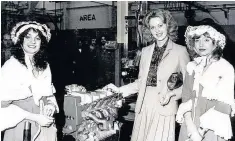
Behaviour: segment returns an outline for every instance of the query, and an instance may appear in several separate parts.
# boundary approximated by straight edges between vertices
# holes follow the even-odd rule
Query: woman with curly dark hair
[[[6,119],[0,124],[4,126],[0,129],[6,129],[5,132],[4,141],[23,141],[23,130],[25,125],[31,125],[31,140],[45,140],[49,141],[56,140],[56,129],[54,126],[54,121],[53,114],[59,111],[57,103],[55,98],[53,94],[55,91],[54,87],[51,82],[51,74],[50,67],[47,61],[46,47],[51,38],[50,29],[46,25],[35,22],[30,21],[28,22],[21,22],[17,24],[13,29],[11,33],[11,38],[16,48],[11,57],[2,67],[2,75],[1,79],[2,93],[1,91],[2,96],[1,107],[5,111],[4,116]]]
[[[184,75],[186,71],[186,65],[189,61],[189,56],[185,46],[184,47],[173,42],[177,40],[177,31],[178,27],[172,16],[168,11],[162,10],[156,10],[150,12],[145,16],[144,21],[146,27],[150,30],[151,34],[154,39],[154,43],[142,49],[142,53],[139,68],[139,74],[138,79],[134,82],[124,86],[118,88],[111,84],[106,86],[104,89],[112,89],[123,94],[124,98],[125,97],[131,94],[138,93],[135,111],[135,120],[131,140],[134,141],[175,141],[175,116],[177,109],[177,100],[181,98],[182,87],[176,88],[173,90],[169,90],[167,83],[170,76],[174,73],[180,73],[180,72]]]

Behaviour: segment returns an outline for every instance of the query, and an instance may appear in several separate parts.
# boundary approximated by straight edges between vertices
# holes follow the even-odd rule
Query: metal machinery
[[[53,10],[46,10],[45,5],[45,1],[42,2],[42,8],[36,8],[36,7],[39,2],[40,1],[2,1],[1,4],[2,25],[2,31],[4,32],[8,32],[11,30],[12,26],[16,24],[18,22],[24,20],[34,20],[39,21],[43,23],[47,23],[49,22],[53,23],[55,30],[57,30],[62,29],[58,27],[57,24],[61,25],[63,13],[64,12],[57,7],[56,9],[56,4],[61,6],[61,3],[63,2],[52,2],[55,3],[55,9]]]
[[[97,141],[104,140],[106,141],[117,140],[119,131],[119,124],[116,120],[118,112],[117,111],[117,107],[115,107],[115,103],[121,98],[119,94],[108,93],[104,92],[86,92],[81,94],[73,95],[69,95],[65,96],[64,102],[65,120],[65,125],[62,132],[66,135],[71,135],[78,141]]]

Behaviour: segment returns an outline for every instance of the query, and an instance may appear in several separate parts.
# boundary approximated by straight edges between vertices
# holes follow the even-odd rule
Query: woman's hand
[[[54,124],[54,118],[52,117],[50,117],[43,115],[38,114],[35,121],[40,125],[42,126],[49,127],[53,122]]]
[[[51,104],[47,104],[49,105],[45,105],[44,108],[43,114],[46,116],[51,117],[53,116],[56,110],[56,109],[55,105]]]
[[[120,108],[122,107],[123,100],[118,100],[117,102],[116,100],[115,107]]]
[[[44,115],[38,114],[32,114],[32,113],[27,117],[25,118],[33,121],[36,121],[40,126],[49,127],[53,122],[54,124],[54,118],[53,117],[49,117]]]
[[[166,94],[164,95],[160,98],[160,104],[163,106],[167,105],[169,102],[172,96],[174,96],[174,93],[170,91]]]
[[[109,91],[116,93],[120,93],[120,92],[119,88],[115,86],[115,85],[111,83],[112,84],[109,84],[102,88],[102,90]]]

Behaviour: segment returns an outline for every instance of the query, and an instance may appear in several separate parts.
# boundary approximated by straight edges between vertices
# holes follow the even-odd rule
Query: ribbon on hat
[[[20,35],[26,30],[30,28],[39,29],[37,30],[41,31],[42,35],[46,38],[47,42],[49,42],[51,38],[51,36],[50,29],[44,24],[37,23],[36,21],[29,21],[25,22],[21,22],[17,23],[15,27],[14,26],[11,32],[11,38],[14,44],[16,44]]]

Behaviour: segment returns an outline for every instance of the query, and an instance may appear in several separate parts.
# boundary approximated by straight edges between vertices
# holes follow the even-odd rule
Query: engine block
[[[75,95],[66,95],[64,101],[65,121],[65,125],[63,129],[63,133],[68,135],[72,135],[76,140],[83,141],[93,141],[91,140],[99,141],[104,140],[109,137],[116,134],[119,130],[120,129],[118,121],[114,120],[117,118],[118,114],[118,109],[115,105],[117,101],[121,99],[121,98],[120,94],[116,94],[106,95],[99,93],[92,92],[90,93],[86,93],[79,95],[73,96]],[[89,102],[84,102],[84,98],[85,99]]]

